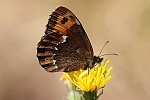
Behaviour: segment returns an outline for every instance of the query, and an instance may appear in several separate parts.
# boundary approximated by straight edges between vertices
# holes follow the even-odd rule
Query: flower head
[[[104,87],[107,82],[113,77],[108,75],[110,74],[110,73],[112,69],[112,67],[110,67],[107,71],[106,68],[108,64],[109,60],[105,60],[104,64],[102,66],[99,62],[94,68],[90,69],[90,68],[86,70],[83,70],[81,69],[77,71],[69,72],[64,73],[61,78],[69,80],[72,84],[73,84],[79,89],[85,92],[91,91],[91,92],[95,90],[99,90],[100,88]]]

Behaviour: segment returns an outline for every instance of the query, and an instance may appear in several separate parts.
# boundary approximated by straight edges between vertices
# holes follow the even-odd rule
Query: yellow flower
[[[109,60],[105,60],[104,64],[102,66],[99,62],[94,68],[85,70],[79,69],[81,70],[71,72],[67,72],[62,75],[61,79],[66,79],[68,80],[73,84],[79,89],[85,92],[97,90],[104,87],[107,82],[113,77],[108,75],[110,74],[110,73],[112,69],[112,67],[110,67],[107,71],[106,68],[108,64]]]

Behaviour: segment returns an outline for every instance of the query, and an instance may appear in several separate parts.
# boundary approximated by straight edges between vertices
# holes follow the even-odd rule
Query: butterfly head
[[[101,63],[103,59],[104,58],[102,58],[99,56],[94,56],[92,65],[94,65],[98,63]]]

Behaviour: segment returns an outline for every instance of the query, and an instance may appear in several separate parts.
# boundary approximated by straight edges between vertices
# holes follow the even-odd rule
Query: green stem
[[[94,91],[90,92],[92,91],[84,92],[83,96],[85,100],[97,100],[98,99],[97,96],[97,91],[96,90]]]
[[[97,95],[97,90],[95,90],[91,92],[92,91],[84,92],[84,95],[83,93],[84,100],[98,100],[98,98],[103,94],[103,90],[102,88],[102,92],[98,94]]]

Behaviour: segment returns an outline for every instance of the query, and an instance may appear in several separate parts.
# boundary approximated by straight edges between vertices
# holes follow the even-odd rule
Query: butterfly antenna
[[[107,41],[102,48],[99,54],[99,57],[102,52],[107,43],[109,43],[109,41]]]
[[[107,55],[114,55],[118,56],[118,54],[114,53],[109,53],[111,54],[106,54],[99,56],[101,57]]]

